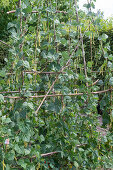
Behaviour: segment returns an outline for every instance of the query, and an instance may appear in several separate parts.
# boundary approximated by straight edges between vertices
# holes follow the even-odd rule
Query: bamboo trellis
[[[67,72],[64,72],[65,68],[69,66],[71,58],[78,48],[81,42],[82,44],[83,55],[84,55],[83,40],[83,38],[82,33],[79,41],[77,45],[70,56],[65,66],[63,66],[59,72],[47,72],[31,71],[22,71],[22,76],[24,73],[29,74],[45,74],[49,75],[53,74],[57,75],[54,81],[49,89],[46,93],[45,95],[40,95],[30,96],[26,98],[43,98],[42,102],[40,104],[35,113],[38,113],[39,110],[46,98],[53,97],[57,97],[62,96],[60,97],[69,96],[73,97],[76,96],[80,96],[86,94],[88,94],[88,92],[84,93],[79,93],[79,89],[75,89],[76,91],[76,93],[64,94],[49,94],[49,93],[54,86],[54,85],[58,79],[60,74],[64,74]],[[1,92],[0,90],[0,94],[13,94],[17,93],[21,94],[23,92],[19,90],[17,91],[3,91]],[[99,94],[113,91],[113,90],[111,87],[110,89],[99,91],[89,92],[92,94]],[[21,96],[6,96],[8,95],[4,96],[4,98],[13,99],[19,99],[24,98],[24,99],[27,97]],[[54,151],[56,152],[45,153],[47,154],[41,154],[42,157],[48,156],[52,156],[51,155],[59,153],[59,151]],[[83,69],[85,70],[85,75],[87,78],[87,74],[86,65],[85,56],[82,57],[84,57],[84,62],[85,64]],[[87,87],[90,87],[96,84],[99,80],[97,80],[91,85],[86,84]],[[54,13],[60,13],[67,14],[67,12],[65,11],[57,11]],[[7,12],[7,14],[15,13],[16,11],[17,10],[14,10]],[[30,91],[30,93],[41,93],[38,91]],[[8,73],[5,75],[12,75],[16,74],[14,73],[10,72],[12,73]],[[0,40],[0,42],[1,42],[10,47],[9,45],[4,42]],[[91,72],[100,73],[100,71],[92,71],[91,69]],[[38,13],[38,11],[33,11],[30,13]],[[78,19],[78,15],[77,8],[76,8],[76,13]],[[20,22],[22,23],[22,18],[20,18],[21,21]],[[36,156],[33,156],[33,158],[36,158]],[[104,72],[108,72],[106,71],[101,71]],[[77,7],[76,5],[75,3],[75,8],[76,6]],[[21,24],[21,27],[22,29],[22,25]],[[76,0],[75,1],[76,3]],[[20,5],[21,7],[21,4]],[[22,33],[22,30],[21,31]],[[78,146],[79,148],[79,145]]]

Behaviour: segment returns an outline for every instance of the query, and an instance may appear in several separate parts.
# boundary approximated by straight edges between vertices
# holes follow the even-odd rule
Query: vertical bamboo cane
[[[82,53],[84,65],[85,78],[87,78],[87,70],[86,65],[85,52],[84,48],[83,37],[80,26],[78,28],[80,32],[80,38],[82,42]],[[79,21],[78,12],[77,5],[77,1],[75,0],[75,5],[76,15],[76,19],[78,23]],[[86,83],[86,87],[88,87],[88,83]]]

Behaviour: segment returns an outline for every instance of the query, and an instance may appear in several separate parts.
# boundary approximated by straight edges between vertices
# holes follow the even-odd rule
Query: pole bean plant
[[[78,0],[14,0],[11,11],[7,11],[7,16],[13,18],[11,22],[8,22],[7,31],[9,36],[8,41],[8,56],[5,60],[7,64],[0,70],[0,170],[44,170],[48,169],[59,170],[79,170],[113,169],[113,87],[113,63],[112,40],[106,30],[109,25],[112,36],[112,20],[108,21],[104,20],[101,14],[93,12],[95,0],[88,0],[84,6],[87,9],[84,11],[80,10],[78,4]],[[103,124],[99,122],[100,115],[98,113],[102,113]],[[8,6],[11,2],[7,0]]]

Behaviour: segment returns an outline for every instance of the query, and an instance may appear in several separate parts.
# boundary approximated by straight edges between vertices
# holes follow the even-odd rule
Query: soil
[[[103,123],[102,122],[102,118],[101,114],[98,118],[99,125],[96,127],[97,131],[98,132],[99,132],[101,136],[106,136],[108,131],[109,131],[109,126],[105,127],[107,128],[102,128]]]

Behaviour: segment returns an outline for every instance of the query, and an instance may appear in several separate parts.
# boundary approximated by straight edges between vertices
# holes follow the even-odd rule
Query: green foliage
[[[16,3],[15,2],[17,1],[13,0],[14,1],[10,0],[1,0],[0,3],[0,69],[6,64],[6,60],[8,56],[9,45],[8,47],[9,41],[8,43],[9,39],[9,34],[7,30],[7,27],[8,23],[12,21],[15,17],[16,16],[12,15],[10,16],[6,13],[16,7]]]
[[[4,7],[9,5],[9,0],[4,0],[6,1],[2,0],[1,0],[0,5],[0,6],[4,6]]]
[[[100,93],[101,90],[111,89],[113,84],[113,63],[112,65],[113,58],[111,48],[110,50],[109,36],[106,32],[102,32],[101,28],[104,21],[89,10],[94,7],[93,0],[91,4],[86,4],[87,13],[79,11],[79,22],[76,21],[76,13],[73,1],[62,0],[52,1],[33,1],[23,0],[20,8],[16,8],[16,1],[12,2],[16,10],[13,21],[8,22],[8,31],[10,48],[8,52],[7,65],[0,72],[0,160],[0,169],[24,169],[33,170],[38,169],[94,169],[101,168],[108,169],[113,169],[113,154],[112,150],[113,144],[112,123],[113,125],[112,91],[109,90],[105,93]],[[110,130],[103,137],[97,130],[98,120],[97,109],[98,101],[103,114],[103,127],[110,123]],[[50,88],[53,82],[54,84],[49,96],[42,103],[42,99]],[[83,41],[81,44],[80,30],[77,28],[80,28],[83,36]],[[38,11],[38,13],[32,13],[32,11]],[[78,46],[76,51],[73,50]],[[64,73],[60,73],[63,69]],[[109,111],[112,114],[108,115]],[[96,84],[97,78],[99,80]],[[39,108],[37,113],[37,108]]]

